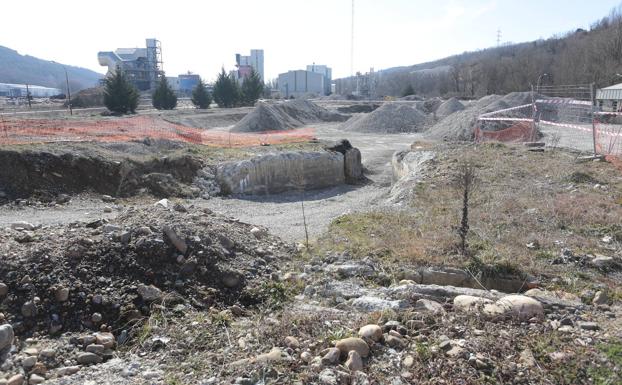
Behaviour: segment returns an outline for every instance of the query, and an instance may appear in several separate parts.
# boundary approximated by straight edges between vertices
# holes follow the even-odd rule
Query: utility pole
[[[501,30],[499,29],[497,29],[496,38],[497,43],[497,47],[500,46],[501,40]]]
[[[29,86],[30,85],[26,84],[26,96],[28,103],[29,109],[31,109],[31,95],[29,90]]]
[[[68,104],[70,111],[70,115],[73,115],[72,111],[72,107],[70,89],[69,84],[67,71],[65,66],[63,66],[63,68],[65,72],[66,78],[67,96],[68,100]]]

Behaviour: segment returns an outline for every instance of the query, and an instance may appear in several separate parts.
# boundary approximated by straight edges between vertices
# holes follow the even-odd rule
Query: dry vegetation
[[[522,147],[493,144],[481,145],[443,145],[431,167],[425,172],[427,177],[417,185],[414,197],[406,209],[363,212],[341,216],[334,221],[327,235],[318,242],[320,247],[347,250],[360,257],[372,254],[407,263],[462,266],[476,262],[509,269],[519,269],[551,282],[548,278],[559,277],[568,278],[557,283],[566,285],[579,285],[571,291],[579,291],[581,278],[587,273],[579,266],[552,263],[561,255],[563,249],[569,249],[575,255],[598,255],[613,256],[619,249],[622,238],[622,227],[619,220],[622,214],[622,172],[606,162],[578,162],[575,154],[563,151],[529,152]],[[472,259],[459,256],[458,247],[459,237],[457,232],[462,208],[461,192],[453,183],[459,163],[467,160],[475,165],[478,182],[472,196],[470,211],[468,242]],[[603,281],[608,279],[598,274]]]

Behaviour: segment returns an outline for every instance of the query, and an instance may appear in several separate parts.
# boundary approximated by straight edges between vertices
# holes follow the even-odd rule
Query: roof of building
[[[596,99],[601,100],[622,100],[622,82],[614,85],[597,90],[596,95]]]

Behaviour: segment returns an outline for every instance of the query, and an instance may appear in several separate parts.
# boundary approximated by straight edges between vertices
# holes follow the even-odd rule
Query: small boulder
[[[363,368],[363,364],[362,359],[358,352],[354,350],[353,350],[348,353],[348,358],[345,363],[345,365],[349,370],[354,372],[355,371],[362,370]]]
[[[341,355],[345,356],[351,351],[356,351],[363,358],[368,356],[370,350],[368,345],[363,339],[355,337],[350,337],[337,341],[335,347],[341,351]]]
[[[508,295],[496,301],[494,304],[489,304],[484,306],[484,314],[491,316],[509,316],[516,317],[521,320],[527,320],[534,317],[543,318],[544,314],[544,310],[542,304],[534,298],[522,295]]]
[[[101,363],[104,360],[100,356],[94,353],[87,352],[83,352],[78,355],[77,360],[78,363],[84,365],[88,365]]]
[[[416,301],[414,308],[417,311],[426,311],[434,313],[445,313],[443,306],[439,303],[435,301],[424,299],[420,299]]]
[[[378,325],[374,324],[369,324],[360,328],[358,334],[361,338],[365,339],[369,339],[375,342],[382,340],[383,334],[382,328]]]
[[[297,349],[300,345],[298,339],[292,336],[289,336],[284,339],[284,345],[289,348],[293,349]]]
[[[105,349],[111,349],[114,347],[115,343],[115,339],[113,334],[108,332],[100,332],[95,334],[95,341],[94,341],[96,344],[103,345]]]
[[[338,363],[340,358],[341,352],[338,348],[329,348],[327,349],[326,349],[321,352],[322,356],[321,361],[323,365],[333,365]]]
[[[6,385],[22,385],[26,382],[25,381],[24,375],[20,374],[18,374],[11,377],[7,380]]]
[[[275,347],[268,353],[261,354],[256,357],[256,362],[260,363],[264,363],[284,362],[293,360],[289,354],[277,347]]]
[[[609,303],[609,299],[608,295],[606,291],[597,291],[594,296],[592,300],[592,304],[595,305],[605,305]]]
[[[0,298],[3,298],[7,296],[9,291],[8,286],[4,283],[0,282]]]
[[[267,232],[264,230],[257,227],[253,227],[250,231],[253,236],[257,239],[261,239],[267,236]]]
[[[163,296],[162,291],[158,288],[152,285],[146,285],[142,284],[138,286],[137,291],[141,298],[146,302],[152,302],[160,300]]]
[[[4,325],[0,325],[0,356],[2,356],[10,351],[12,345],[14,340],[14,330],[10,324],[6,324]]]
[[[56,301],[60,303],[65,302],[68,300],[70,291],[69,288],[63,287],[57,287],[55,291],[55,297]]]
[[[486,298],[468,295],[459,295],[454,298],[453,303],[454,309],[467,312],[471,311],[475,311],[487,304],[491,304],[494,302],[491,300]]]

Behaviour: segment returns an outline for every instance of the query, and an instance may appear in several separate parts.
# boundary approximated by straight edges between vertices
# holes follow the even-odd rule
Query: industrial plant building
[[[279,92],[282,97],[288,98],[292,97],[297,98],[312,95],[327,95],[331,93],[332,72],[331,68],[324,65],[313,65],[307,66],[307,70],[299,70],[289,71],[285,73],[279,74],[277,83]]]
[[[278,75],[278,90],[282,97],[287,98],[298,98],[310,95],[323,95],[325,92],[325,77],[320,73],[303,70],[292,70]]]
[[[26,98],[29,92],[32,98],[46,98],[60,95],[64,93],[61,89],[32,85],[3,83],[0,83],[0,97],[19,98]]]
[[[331,93],[332,75],[332,69],[325,65],[316,65],[315,63],[311,65],[308,65],[306,70],[311,72],[323,74],[324,78],[324,95],[328,95]]]
[[[264,78],[264,53],[263,49],[250,49],[250,55],[246,56],[240,54],[236,54],[236,70],[231,71],[231,75],[241,83],[246,76],[251,74],[251,69],[254,69],[256,73],[258,73],[263,82]]]
[[[114,51],[106,51],[98,53],[99,64],[108,67],[108,74],[112,73],[118,68],[125,72],[134,85],[141,91],[154,90],[159,80],[164,74],[162,63],[161,48],[160,41],[153,39],[146,39],[146,48],[119,48]]]
[[[200,76],[197,74],[192,74],[190,71],[186,74],[181,74],[176,77],[166,77],[170,87],[179,95],[185,96],[189,96],[200,81]]]

